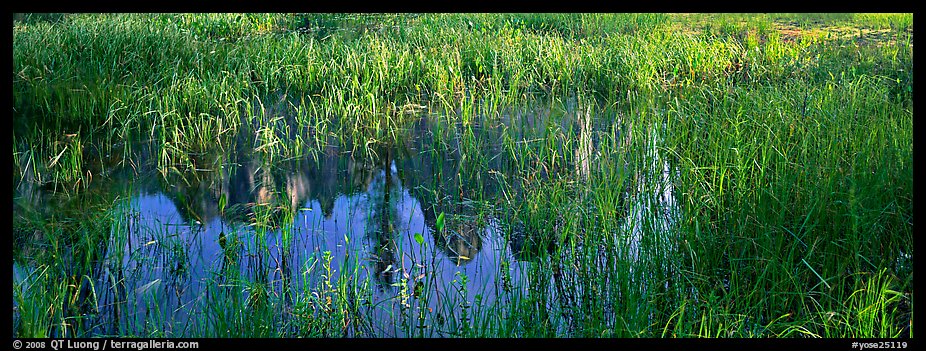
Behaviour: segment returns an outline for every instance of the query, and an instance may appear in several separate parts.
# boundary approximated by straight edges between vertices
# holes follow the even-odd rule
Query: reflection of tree
[[[397,193],[398,185],[392,174],[391,168],[393,151],[389,146],[379,152],[380,157],[375,161],[383,175],[383,182],[374,182],[371,191],[370,202],[372,215],[367,223],[368,234],[373,242],[374,266],[377,279],[382,287],[388,286],[394,282],[395,269],[397,264],[395,236],[396,232],[395,227],[397,217],[396,200],[402,195]]]

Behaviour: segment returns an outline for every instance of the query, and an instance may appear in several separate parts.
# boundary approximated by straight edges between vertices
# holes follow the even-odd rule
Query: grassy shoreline
[[[913,337],[912,109],[912,14],[710,14],[441,14],[407,15],[199,14],[23,15],[13,22],[14,259],[35,261],[42,269],[14,284],[15,336],[76,336],[93,330],[61,328],[79,316],[77,287],[100,265],[99,242],[117,241],[125,225],[113,198],[89,199],[90,213],[65,212],[49,217],[17,209],[17,187],[27,183],[80,197],[113,174],[132,167],[137,154],[148,153],[162,179],[183,179],[198,169],[220,169],[229,159],[203,157],[219,150],[235,150],[243,142],[269,169],[302,159],[321,160],[324,148],[335,144],[358,159],[381,160],[384,150],[406,142],[415,123],[429,123],[432,159],[454,159],[458,170],[434,161],[435,180],[421,181],[428,190],[480,200],[482,211],[507,220],[506,235],[534,235],[531,240],[556,248],[531,260],[528,276],[537,277],[502,309],[466,307],[467,294],[459,306],[446,306],[450,315],[465,314],[450,336],[783,337]],[[248,299],[222,291],[192,332],[196,336],[320,336],[367,335],[344,322],[369,323],[370,315],[357,305],[368,287],[350,286],[344,278],[295,295],[297,313],[285,312],[285,298],[259,282],[247,281]],[[622,259],[622,239],[634,234],[624,221],[624,197],[653,193],[663,172],[656,159],[670,163],[670,182],[680,215],[671,230],[660,229],[650,217],[642,220],[641,248],[634,266]],[[503,175],[502,197],[481,196],[490,171]],[[530,123],[524,110],[547,105],[546,114]],[[266,296],[269,302],[254,308],[253,296]],[[324,309],[312,298],[331,297]],[[246,313],[265,323],[244,323]],[[360,273],[340,272],[358,281]]]

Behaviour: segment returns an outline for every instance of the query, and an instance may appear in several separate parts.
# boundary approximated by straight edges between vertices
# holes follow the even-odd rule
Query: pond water
[[[199,321],[248,319],[234,311],[260,311],[269,304],[280,320],[328,312],[331,305],[349,305],[369,323],[346,327],[345,336],[452,336],[460,317],[457,310],[503,305],[526,293],[529,266],[538,259],[529,248],[530,235],[506,206],[529,186],[511,181],[515,161],[506,158],[504,134],[515,135],[521,144],[540,139],[549,125],[543,113],[527,112],[518,117],[519,127],[507,120],[468,129],[479,142],[465,146],[465,136],[442,137],[439,125],[425,117],[414,123],[404,141],[361,147],[333,141],[303,159],[270,161],[243,138],[234,150],[193,155],[197,166],[183,172],[156,172],[156,159],[143,157],[121,164],[140,165],[131,172],[114,172],[94,188],[110,207],[114,225],[90,271],[84,271],[83,295],[92,296],[91,307],[80,309],[92,335],[196,335]],[[657,231],[669,232],[676,213],[668,163],[654,154],[650,167],[660,170],[660,187],[638,185],[642,191],[628,191],[627,197],[633,203],[623,215],[627,260],[635,260],[644,225],[660,226]],[[60,219],[80,211],[54,192],[24,180],[14,184],[14,210]],[[564,119],[560,128],[585,139],[565,169],[579,179],[591,170],[600,144],[580,128],[562,127],[574,121]],[[14,282],[20,285],[42,268],[22,252],[45,249],[22,244],[13,262]],[[594,133],[615,133],[614,126],[590,126]]]

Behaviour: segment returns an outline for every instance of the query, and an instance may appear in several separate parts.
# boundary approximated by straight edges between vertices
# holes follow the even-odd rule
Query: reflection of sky
[[[110,245],[109,261],[118,262],[117,253],[123,254],[122,265],[129,305],[134,317],[123,316],[124,322],[152,319],[151,313],[161,314],[157,319],[172,320],[175,334],[190,316],[201,313],[207,301],[208,289],[219,284],[237,286],[247,296],[247,283],[265,282],[273,292],[281,293],[283,279],[287,279],[296,294],[320,288],[324,251],[331,251],[332,283],[336,286],[336,277],[357,274],[357,279],[375,281],[370,288],[378,334],[394,335],[397,326],[393,325],[401,304],[401,286],[395,286],[408,274],[408,293],[412,292],[415,280],[423,274],[432,284],[429,308],[437,310],[458,298],[459,272],[467,275],[467,300],[471,302],[478,293],[486,304],[492,301],[501,285],[496,278],[503,257],[514,263],[493,219],[483,231],[481,251],[460,267],[442,250],[435,247],[437,243],[425,222],[420,203],[399,184],[386,187],[384,171],[380,172],[364,192],[337,196],[331,217],[326,219],[317,200],[309,200],[294,218],[290,244],[285,246],[281,230],[268,233],[262,248],[256,232],[245,224],[229,224],[218,218],[202,224],[185,222],[172,201],[162,193],[135,195],[130,206],[137,214],[130,217],[130,233],[126,243]],[[224,232],[229,243],[236,234],[242,243],[238,255],[239,271],[235,272],[224,271],[225,254],[217,239]],[[394,260],[391,264],[392,280],[375,279],[379,272],[375,245],[394,242]],[[389,238],[377,238],[379,223],[367,223],[370,218],[379,218],[375,211],[382,211],[383,191],[390,191],[392,208],[384,210],[391,219],[394,230]],[[512,264],[512,284],[517,287],[518,265]],[[414,240],[415,233],[422,233],[423,245]],[[397,182],[395,168],[391,167],[393,182]],[[418,303],[410,297],[407,301],[413,307]]]
[[[217,192],[226,191],[229,206],[255,201],[251,192],[261,183],[246,176],[263,175],[261,165],[241,156],[243,168],[214,184],[194,176],[190,187],[148,183],[132,178],[118,186],[133,187],[126,229],[115,230],[96,286],[102,297],[99,305],[105,308],[125,302],[124,311],[113,319],[121,321],[122,333],[141,333],[147,320],[169,335],[190,335],[184,328],[190,318],[198,323],[209,319],[224,298],[240,297],[233,307],[242,308],[254,286],[263,285],[276,297],[286,288],[297,300],[322,287],[323,253],[331,252],[332,285],[337,286],[337,277],[352,278],[363,300],[368,300],[376,328],[374,335],[397,336],[402,291],[401,280],[407,278],[408,293],[412,293],[416,278],[423,275],[429,284],[429,304],[420,308],[459,310],[459,274],[467,275],[467,300],[473,303],[478,294],[486,307],[496,302],[502,288],[499,270],[510,262],[511,286],[521,291],[527,287],[525,270],[531,263],[516,261],[503,238],[499,227],[517,227],[516,223],[502,223],[494,218],[487,218],[485,227],[476,229],[482,240],[477,252],[464,252],[471,259],[459,266],[431,231],[438,211],[445,210],[449,228],[453,217],[470,213],[448,213],[465,207],[444,203],[433,210],[420,185],[463,191],[461,155],[429,152],[432,142],[426,138],[404,149],[397,147],[397,161],[384,168],[379,161],[356,159],[334,152],[316,165],[298,166],[287,177],[270,176],[276,181],[296,184],[293,189],[272,189],[297,198],[303,208],[294,216],[291,228],[275,229],[262,236],[244,220],[225,220],[217,214]],[[669,180],[670,167],[652,147],[652,174],[662,174],[660,179],[645,179],[634,195],[630,211],[625,214],[618,234],[625,243],[614,253],[635,261],[645,258],[640,238],[647,233],[668,233],[677,213]],[[241,244],[231,255],[239,265],[231,265],[218,239],[224,234],[229,242],[238,237]],[[14,261],[14,281],[18,282],[35,267],[21,267]],[[477,190],[491,198],[499,195],[488,185]],[[536,132],[526,126],[517,137],[522,140]],[[188,222],[199,211],[207,223]],[[392,226],[388,233],[381,233],[383,217]],[[415,233],[422,233],[423,245],[414,240]],[[492,167],[494,171],[505,175],[504,166]],[[393,250],[379,249],[383,244],[392,244]],[[410,298],[406,301],[415,309],[418,302]],[[192,208],[178,209],[187,200]],[[391,275],[381,275],[388,265]],[[117,331],[107,330],[101,333],[121,334]],[[591,149],[581,157],[592,157]],[[328,218],[322,213],[331,206]],[[665,186],[651,187],[661,181]],[[500,166],[503,160],[493,157]],[[539,127],[545,123],[528,123]]]

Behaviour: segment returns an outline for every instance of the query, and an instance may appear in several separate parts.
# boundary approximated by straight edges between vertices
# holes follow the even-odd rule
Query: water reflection
[[[523,186],[514,175],[518,160],[512,160],[501,142],[507,135],[523,145],[552,129],[552,122],[528,113],[499,120],[449,128],[425,116],[415,121],[396,140],[368,145],[359,153],[353,145],[332,140],[309,157],[293,160],[272,160],[245,135],[227,152],[191,155],[196,170],[159,174],[150,180],[114,178],[129,198],[119,220],[124,222],[104,242],[99,267],[93,268],[102,304],[114,307],[101,312],[99,319],[114,321],[100,333],[142,333],[151,319],[163,322],[163,331],[184,334],[192,319],[212,318],[232,312],[209,305],[219,300],[258,313],[273,298],[282,298],[283,310],[295,308],[294,297],[325,285],[324,281],[339,277],[359,282],[370,276],[376,287],[368,302],[379,325],[365,332],[377,335],[402,335],[394,317],[412,306],[402,288],[411,286],[426,308],[437,310],[447,305],[454,283],[487,302],[503,298],[503,291],[520,285],[522,262],[535,258],[531,240],[539,234],[529,232],[513,215],[498,216],[499,208],[518,198]],[[541,177],[567,171],[584,182],[595,169],[596,128],[587,116],[555,122],[579,142],[565,146],[575,149],[556,165],[531,164]],[[35,206],[40,195],[23,180],[15,190]],[[425,316],[425,323],[441,323],[435,316]],[[468,276],[462,284],[460,274]]]
[[[443,145],[443,150],[438,150],[433,147],[433,132],[426,119],[415,124],[415,133],[418,137],[410,139],[411,143],[401,150],[402,159],[397,163],[399,177],[409,190],[411,196],[420,202],[425,224],[433,235],[434,243],[443,250],[447,258],[457,265],[467,263],[478,254],[482,247],[482,235],[486,230],[486,218],[480,216],[477,212],[479,205],[497,203],[501,194],[497,179],[482,175],[500,171],[502,164],[501,158],[482,166],[487,171],[475,171],[476,167],[464,163],[459,139],[452,139]],[[485,155],[498,155],[497,145],[488,145],[489,150],[479,150]],[[442,212],[445,216],[444,230],[436,230],[438,217]],[[486,129],[479,132],[490,133],[494,129]],[[469,155],[472,159],[478,155]]]
[[[293,214],[310,203],[318,203],[325,218],[331,220],[337,198],[367,192],[373,207],[370,236],[375,237],[384,257],[390,255],[388,235],[394,232],[396,190],[403,188],[419,203],[428,232],[435,232],[436,220],[440,213],[447,214],[446,229],[434,241],[455,263],[464,263],[477,255],[481,245],[480,233],[485,232],[487,220],[477,213],[479,203],[496,203],[500,194],[497,179],[473,168],[465,169],[458,139],[447,140],[442,150],[435,149],[434,137],[427,119],[420,119],[405,142],[379,145],[376,150],[358,155],[331,144],[319,152],[318,158],[271,164],[244,145],[228,156],[230,162],[221,160],[200,160],[199,164],[213,164],[217,167],[186,173],[172,173],[160,180],[163,192],[173,203],[184,222],[204,224],[218,220],[224,223],[268,225],[273,230],[291,224]],[[488,167],[489,173],[502,171],[503,159],[495,157]],[[269,222],[259,222],[257,209],[269,209]],[[495,150],[484,150],[486,154],[498,154],[497,145],[490,145]],[[383,271],[393,260],[383,258]]]

